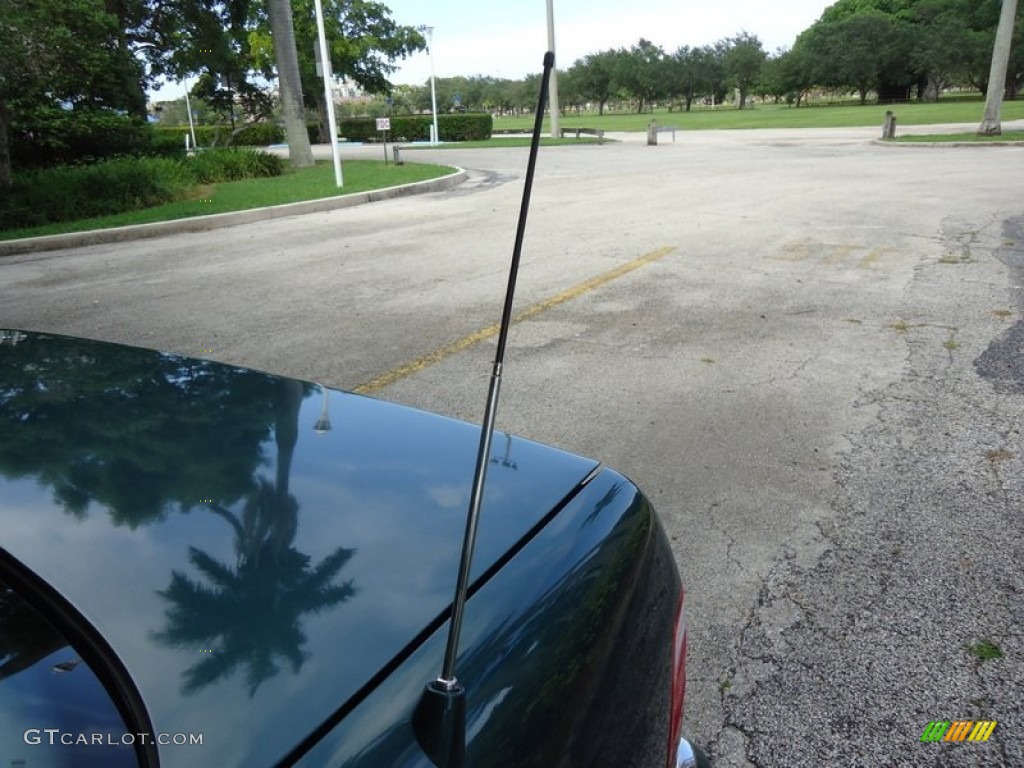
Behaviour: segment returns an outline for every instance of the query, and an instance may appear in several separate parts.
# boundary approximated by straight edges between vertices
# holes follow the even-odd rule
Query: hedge
[[[140,119],[105,110],[68,110],[50,107],[42,107],[17,116],[10,127],[9,142],[12,167],[16,169],[29,169],[97,162],[110,157],[151,155],[166,156],[182,153],[183,147],[172,146],[158,135],[154,128]]]
[[[118,158],[87,165],[29,171],[15,175],[12,187],[0,199],[0,230],[36,226],[54,222],[75,220],[139,209],[181,199],[194,185],[280,175],[285,165],[280,157],[261,152],[233,149],[208,149],[186,158],[177,159],[148,157]]]
[[[493,117],[488,113],[470,113],[438,115],[438,127],[440,141],[464,141],[485,140],[491,137],[493,126]],[[391,126],[390,137],[404,141],[428,141],[430,136],[430,128],[433,118],[429,115],[390,117]],[[339,121],[339,134],[350,141],[372,141],[381,138],[374,118],[347,118]]]
[[[284,127],[273,123],[258,122],[247,125],[232,136],[230,127],[225,125],[214,126],[208,125],[195,125],[196,140],[201,147],[248,146],[260,147],[287,142]],[[157,127],[156,132],[172,137],[184,148],[185,137],[190,131],[188,125],[180,126]],[[307,124],[307,133],[311,143],[317,143],[319,136],[319,126],[315,124]]]

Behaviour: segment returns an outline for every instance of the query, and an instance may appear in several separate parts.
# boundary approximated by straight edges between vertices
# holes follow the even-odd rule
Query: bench
[[[573,135],[577,140],[583,135],[595,136],[599,139],[599,143],[603,143],[604,130],[602,129],[576,128],[564,128],[560,130],[563,138],[569,135]]]

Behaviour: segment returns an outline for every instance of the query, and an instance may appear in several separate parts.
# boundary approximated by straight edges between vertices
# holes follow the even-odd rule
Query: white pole
[[[430,26],[423,27],[428,34],[428,45],[430,58],[431,74],[431,89],[432,111],[433,119],[432,128],[431,145],[436,146],[439,140],[437,109],[434,67],[433,42],[433,33],[434,27]]]
[[[325,98],[329,127],[336,184],[339,188],[343,186],[342,166],[339,151],[335,110],[331,85],[332,75],[326,37],[321,0],[315,0],[315,6],[324,85]]]
[[[550,124],[552,138],[560,138],[559,113],[559,105],[557,83],[557,56],[556,65],[551,72],[549,88]],[[547,16],[548,50],[555,54],[555,42],[553,0],[547,0]]]
[[[192,146],[197,149],[197,146],[192,113],[190,105],[189,90],[187,80],[187,78],[184,78],[186,107],[187,111],[192,142]]]

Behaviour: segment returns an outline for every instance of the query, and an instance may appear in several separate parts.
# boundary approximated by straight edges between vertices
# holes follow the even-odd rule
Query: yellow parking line
[[[435,364],[475,344],[497,335],[500,323],[496,323],[439,348],[417,359],[382,374],[352,390],[360,394],[374,393],[397,381]],[[511,322],[517,323],[560,305],[621,277],[645,265],[662,258],[675,250],[675,246],[666,246],[581,283],[549,298],[532,305],[514,315]]]

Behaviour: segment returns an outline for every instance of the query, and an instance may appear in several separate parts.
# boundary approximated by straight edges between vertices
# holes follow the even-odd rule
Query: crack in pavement
[[[734,754],[739,740],[749,764],[794,767],[839,764],[908,766],[929,765],[1024,766],[1024,749],[1013,734],[1024,726],[1024,675],[1021,663],[1024,610],[1019,597],[1024,588],[1020,510],[1024,508],[1022,456],[1006,447],[1018,444],[1024,415],[1023,378],[1017,340],[983,312],[997,290],[983,279],[966,281],[946,264],[936,261],[920,265],[906,296],[929,328],[960,328],[956,351],[924,339],[907,338],[907,375],[879,391],[864,391],[858,401],[878,408],[873,422],[848,437],[849,448],[837,466],[834,519],[817,526],[824,546],[815,563],[797,564],[791,547],[784,550],[768,573],[739,635],[721,697],[724,725],[711,751]],[[1000,723],[990,743],[936,750],[918,739],[928,721],[935,719],[994,719]],[[973,230],[952,238],[953,244],[968,243],[973,254],[969,269],[999,275],[999,259],[1024,273],[1020,250],[988,247],[992,237]],[[982,640],[999,647],[1004,657],[982,662],[971,649]],[[1024,241],[1024,223],[1007,222],[1015,243]]]

